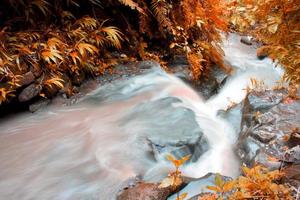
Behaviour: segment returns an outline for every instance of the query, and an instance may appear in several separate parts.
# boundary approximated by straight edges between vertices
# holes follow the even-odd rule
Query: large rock
[[[35,81],[35,77],[33,73],[32,72],[28,72],[22,75],[20,80],[19,83],[20,86],[25,86]]]
[[[140,183],[135,186],[126,190],[123,191],[117,198],[117,200],[166,200],[168,196],[172,193],[172,191],[171,187],[165,188],[158,188],[159,184],[151,183]]]
[[[239,139],[237,152],[244,163],[248,165],[252,165],[256,163],[265,165],[271,169],[276,169],[280,167],[282,161],[288,163],[299,163],[299,153],[297,143],[295,138],[295,131],[299,130],[300,126],[300,100],[287,99],[287,90],[268,90],[261,92],[251,92],[246,98],[244,102],[242,121],[242,131]]]
[[[23,89],[21,93],[19,94],[18,99],[21,103],[22,102],[28,101],[35,97],[41,92],[42,88],[41,86],[33,83],[33,84],[30,85]]]
[[[155,159],[159,160],[166,157],[166,155],[171,154],[178,158],[188,155],[191,155],[190,161],[197,161],[198,159],[209,147],[207,140],[204,136],[201,128],[195,120],[195,114],[190,110],[180,107],[175,108],[171,105],[181,102],[178,98],[167,97],[169,98],[161,99],[156,101],[144,103],[139,105],[133,109],[132,113],[128,113],[124,120],[128,126],[136,119],[139,119],[139,125],[134,125],[136,131],[141,124],[145,133]],[[154,125],[148,129],[147,127],[150,119],[154,119],[150,122]],[[168,125],[170,132],[166,133],[164,127]],[[170,119],[173,123],[171,124],[168,122],[164,119]]]
[[[205,99],[207,99],[216,94],[219,90],[225,83],[228,76],[228,75],[224,70],[219,67],[215,65],[211,67],[207,73],[205,73],[205,75],[201,77],[200,81],[194,81],[191,72],[189,69],[189,65],[185,64],[181,61],[173,61],[170,66],[170,69],[174,74],[185,82],[194,87],[195,90]]]
[[[29,111],[32,112],[32,113],[37,111],[47,106],[51,101],[52,100],[46,99],[40,99],[39,101],[35,102],[29,106]]]

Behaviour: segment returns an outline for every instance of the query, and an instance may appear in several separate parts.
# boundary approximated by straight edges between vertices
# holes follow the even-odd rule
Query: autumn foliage
[[[265,168],[261,166],[256,166],[252,168],[242,167],[243,175],[239,177],[235,180],[224,182],[221,175],[217,175],[215,179],[215,186],[207,186],[207,188],[215,192],[214,194],[210,194],[198,199],[201,200],[210,200],[227,199],[231,200],[244,199],[249,199],[253,200],[257,199],[274,200],[291,200],[295,199],[291,196],[291,192],[288,187],[284,185],[279,183],[278,181],[283,175],[279,170],[269,171]]]
[[[285,78],[291,82],[291,84],[300,84],[300,26],[300,0],[237,0],[232,0],[229,5],[231,12],[230,21],[234,29],[240,32],[253,35],[258,41],[262,42],[263,46],[258,49],[258,55],[267,55],[274,60],[284,66],[286,71]]]
[[[24,77],[30,72],[35,76],[34,87],[38,95],[50,97],[53,92],[65,87],[73,78],[79,77],[83,74],[90,76],[100,75],[116,63],[116,57],[112,56],[112,52],[123,47],[122,51],[137,59],[153,59],[162,62],[177,54],[186,54],[191,66],[191,70],[196,81],[213,62],[223,66],[222,57],[222,52],[219,46],[221,39],[219,30],[227,31],[227,23],[222,17],[225,11],[222,1],[202,0],[186,0],[180,1],[158,0],[147,1],[141,0],[90,0],[86,1],[80,0],[5,0],[0,2],[0,103],[9,101],[21,91],[29,83],[24,84]],[[72,95],[72,87],[69,87],[67,92]]]

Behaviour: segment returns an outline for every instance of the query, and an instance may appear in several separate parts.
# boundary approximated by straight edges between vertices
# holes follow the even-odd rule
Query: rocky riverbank
[[[279,170],[285,173],[282,182],[290,188],[292,193],[296,196],[300,186],[300,108],[300,100],[296,98],[291,98],[287,89],[281,89],[278,90],[251,91],[247,96],[244,101],[227,111],[224,116],[229,117],[230,113],[235,109],[242,113],[242,117],[236,125],[240,131],[238,141],[236,145],[236,151],[243,164],[249,167],[253,167],[256,165],[261,165],[266,167],[270,170]],[[139,183],[136,186],[132,185],[120,193],[118,200],[138,200],[147,199],[164,200],[168,197],[172,196],[172,191],[164,188],[159,188],[157,184]],[[209,174],[201,179],[186,179],[182,186],[186,186],[180,193],[189,193],[187,200],[193,200],[205,193],[210,192],[205,186],[214,185],[215,175]],[[177,199],[174,195],[169,199]]]

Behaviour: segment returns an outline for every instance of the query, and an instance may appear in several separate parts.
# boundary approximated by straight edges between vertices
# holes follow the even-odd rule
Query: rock
[[[263,127],[268,129],[269,130],[265,130],[262,128],[258,128],[252,131],[252,136],[257,139],[261,142],[263,143],[267,143],[269,142],[276,137],[276,133],[274,132],[272,132],[273,127]]]
[[[118,194],[117,200],[166,200],[168,196],[172,193],[172,189],[170,187],[166,188],[159,188],[158,185],[160,184],[150,183],[140,183],[135,186],[135,187],[122,191],[122,192],[119,196]]]
[[[126,127],[130,127],[135,126],[135,132],[139,131],[139,126],[142,132],[146,132],[147,140],[155,159],[159,160],[166,157],[166,155],[171,153],[178,158],[188,155],[192,155],[190,161],[195,161],[209,148],[207,140],[204,136],[201,128],[195,120],[195,115],[193,111],[180,107],[173,107],[172,105],[181,101],[176,98],[172,97],[144,103],[137,106],[132,110],[132,113],[127,113],[123,120],[126,122]],[[147,123],[143,124],[143,122],[149,122],[149,118],[153,119],[151,128]],[[130,125],[137,117],[139,120],[139,124]],[[166,135],[164,126],[168,126],[171,131]],[[165,124],[165,118],[172,120],[172,124]]]
[[[24,74],[20,77],[22,77],[19,82],[19,84],[21,87],[24,86],[28,85],[33,82],[35,81],[35,77],[33,73],[32,72],[28,72]]]
[[[147,61],[141,61],[136,63],[136,67],[140,69],[150,69],[154,67],[154,68],[156,67],[160,68],[160,64],[158,62],[150,60],[145,60]]]
[[[200,82],[198,82],[194,81],[188,65],[173,65],[170,67],[172,72],[178,77],[188,84],[192,86],[204,99],[207,99],[212,96],[216,94],[219,90],[225,83],[228,76],[226,72],[216,65],[212,67],[206,75],[202,77]]]
[[[18,99],[21,103],[22,102],[28,101],[35,97],[41,92],[42,88],[40,85],[34,84],[32,84],[23,89],[21,93],[19,94]]]
[[[51,101],[52,100],[46,99],[42,99],[34,103],[29,106],[29,111],[31,112],[35,112],[39,110],[48,105]]]
[[[286,151],[283,157],[283,161],[288,162],[299,164],[300,164],[300,145],[298,145]]]
[[[198,179],[191,180],[191,182],[186,185],[183,189],[179,191],[179,194],[187,193],[187,197],[184,199],[189,200],[198,200],[199,198],[202,194],[203,193],[213,192],[213,191],[208,189],[207,186],[214,186],[215,184],[215,182],[216,174],[210,173],[206,175],[205,176]],[[232,179],[232,178],[224,176],[222,176],[222,178],[224,182],[231,181]],[[169,200],[176,200],[177,194],[174,194],[167,199]]]
[[[246,107],[249,106],[251,110],[255,111],[262,110],[266,110],[271,108],[280,103],[283,99],[284,95],[288,94],[287,93],[286,91],[282,90],[268,90],[264,91],[254,91],[247,95],[246,99],[246,103],[245,105]]]
[[[252,45],[252,37],[246,36],[242,36],[240,42],[241,40],[241,43],[248,45]]]
[[[227,79],[228,75],[226,72],[216,65],[215,65],[210,68],[208,73],[202,78],[201,82],[195,85],[197,91],[206,99],[207,99],[216,94],[219,90],[225,83]]]
[[[161,157],[165,157],[170,154],[174,156],[178,159],[188,155],[192,155],[191,156],[189,161],[196,162],[201,155],[209,149],[209,146],[207,140],[202,136],[204,135],[198,135],[198,139],[195,142],[191,141],[180,141],[180,140],[172,144],[167,142],[168,141],[164,141],[164,143],[156,144],[149,140],[155,158]]]
[[[251,92],[244,101],[243,113],[241,126],[242,128],[242,132],[239,137],[237,148],[238,155],[244,163],[251,166],[256,163],[264,165],[272,169],[278,169],[280,166],[280,161],[295,163],[299,163],[300,157],[299,146],[294,142],[295,130],[299,130],[300,126],[300,100],[284,101],[283,100],[287,94],[287,90],[266,90],[268,91],[255,92]],[[287,147],[292,148],[287,151]]]

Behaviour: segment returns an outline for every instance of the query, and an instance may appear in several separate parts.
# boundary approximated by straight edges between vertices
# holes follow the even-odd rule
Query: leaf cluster
[[[235,200],[240,199],[249,199],[254,200],[258,199],[273,200],[292,200],[291,192],[288,187],[277,182],[283,175],[279,170],[269,171],[265,168],[261,166],[256,166],[252,168],[242,167],[243,175],[239,177],[235,180],[224,182],[221,176],[217,175],[215,179],[215,186],[208,186],[207,188],[217,193],[208,195],[204,198],[200,198],[200,200],[206,199],[206,200],[229,199]]]
[[[285,79],[291,82],[291,84],[300,84],[300,60],[299,56],[300,52],[300,24],[299,20],[300,16],[300,0],[274,0],[270,1],[260,0],[232,0],[229,5],[231,11],[230,18],[231,25],[240,32],[250,34],[263,43],[262,47],[258,49],[257,54],[260,56],[268,56],[284,66],[286,71]]]

